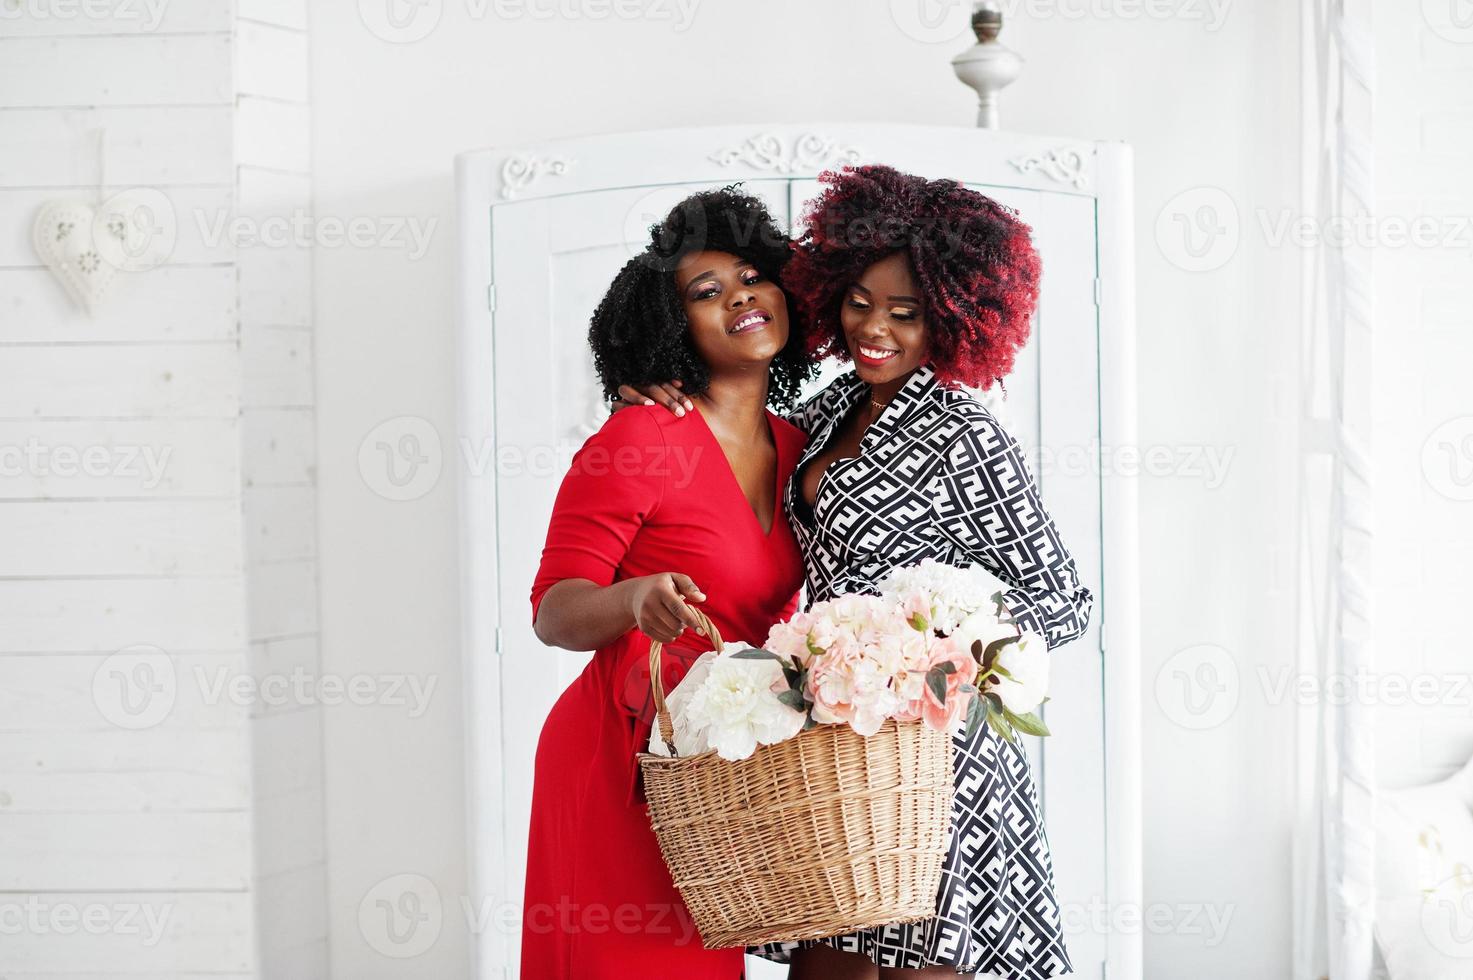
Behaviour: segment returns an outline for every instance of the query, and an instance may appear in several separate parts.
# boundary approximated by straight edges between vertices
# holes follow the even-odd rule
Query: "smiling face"
[[[703,251],[684,256],[675,269],[675,282],[683,303],[694,348],[714,376],[725,370],[759,367],[765,369],[788,342],[789,328],[786,296],[776,283],[764,277],[750,261],[727,252]]]
[[[925,313],[920,291],[905,253],[895,252],[869,266],[846,291],[842,301],[840,318],[848,351],[862,380],[873,386],[882,385],[902,379],[926,362],[928,351]]]

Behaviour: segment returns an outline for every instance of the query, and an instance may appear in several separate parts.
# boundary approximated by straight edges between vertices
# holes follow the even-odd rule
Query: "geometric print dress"
[[[863,435],[858,457],[832,461],[821,480],[811,509],[800,497],[802,467],[823,447],[869,387],[852,372],[842,376],[802,406],[790,420],[810,436],[784,497],[784,506],[804,552],[808,604],[846,593],[871,593],[890,570],[928,558],[954,565],[980,564],[1012,588],[1003,593],[1004,603],[1022,626],[1045,637],[1051,650],[1085,632],[1093,601],[1040,499],[1036,483],[1017,444],[975,396],[939,384],[929,366],[916,371]],[[749,953],[787,964],[794,949],[822,943],[865,956],[882,967],[903,968],[948,964],[959,974],[993,974],[1005,980],[1042,980],[1072,971],[1064,941],[1048,843],[1027,753],[995,735],[984,723],[969,740],[957,732],[951,837],[933,918],[825,938],[748,947]]]

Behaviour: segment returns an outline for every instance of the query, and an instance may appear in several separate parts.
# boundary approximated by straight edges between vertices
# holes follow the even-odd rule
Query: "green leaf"
[[[1051,733],[1043,721],[1032,713],[1017,714],[1004,707],[1003,711],[1007,720],[1015,730],[1039,737],[1049,736]]]
[[[787,690],[778,694],[778,700],[782,703],[797,711],[807,711],[808,703],[801,691],[793,690]]]
[[[825,651],[821,648],[817,647],[813,641],[810,635],[805,638],[805,644],[811,656],[817,657],[823,655]]]
[[[994,663],[990,669],[991,673],[1011,680],[1011,674],[999,664]]]
[[[926,673],[926,682],[931,692],[940,703],[944,704],[946,699],[947,682],[945,673],[938,667],[933,667]]]
[[[949,675],[956,673],[956,665],[950,661],[945,661],[935,666],[942,671],[946,674]]]
[[[773,652],[760,648],[749,648],[737,652],[731,655],[733,659],[756,660],[773,660],[781,663],[785,663],[784,658]]]
[[[980,661],[984,669],[989,669],[1004,646],[1016,641],[1018,637],[1003,637],[993,641],[987,645],[981,656]],[[980,644],[980,640],[975,642]]]
[[[1000,705],[993,697],[988,697],[986,701],[987,719],[989,726],[999,735],[1011,744],[1015,741],[1013,734]]]
[[[987,715],[983,703],[983,698],[979,695],[975,695],[967,707],[965,737],[969,742],[974,736],[978,726]]]

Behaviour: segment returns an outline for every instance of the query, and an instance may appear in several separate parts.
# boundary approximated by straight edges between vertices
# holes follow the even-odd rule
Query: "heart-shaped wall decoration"
[[[43,205],[37,215],[33,228],[33,245],[42,262],[57,277],[73,300],[89,313],[95,312],[116,273],[114,266],[105,260],[97,242],[98,232],[95,210],[90,206],[79,201],[52,201]],[[109,233],[104,226],[100,233],[126,234],[122,229]]]
[[[79,201],[51,201],[42,206],[33,225],[33,245],[39,257],[78,304],[90,313],[95,311],[118,271],[141,272],[163,263],[172,252],[177,233],[173,206],[165,194],[153,188],[137,188],[118,193],[96,208]]]

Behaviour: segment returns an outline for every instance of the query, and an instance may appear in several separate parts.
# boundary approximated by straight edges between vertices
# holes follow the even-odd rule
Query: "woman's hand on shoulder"
[[[639,629],[650,637],[663,643],[673,643],[688,626],[704,636],[704,629],[686,602],[703,602],[706,597],[689,577],[680,573],[670,572],[647,576],[632,580],[630,603],[635,622]]]
[[[611,407],[614,412],[632,405],[661,405],[677,416],[683,416],[694,409],[694,405],[681,389],[683,383],[677,379],[669,382],[637,387],[629,385],[621,385]]]

